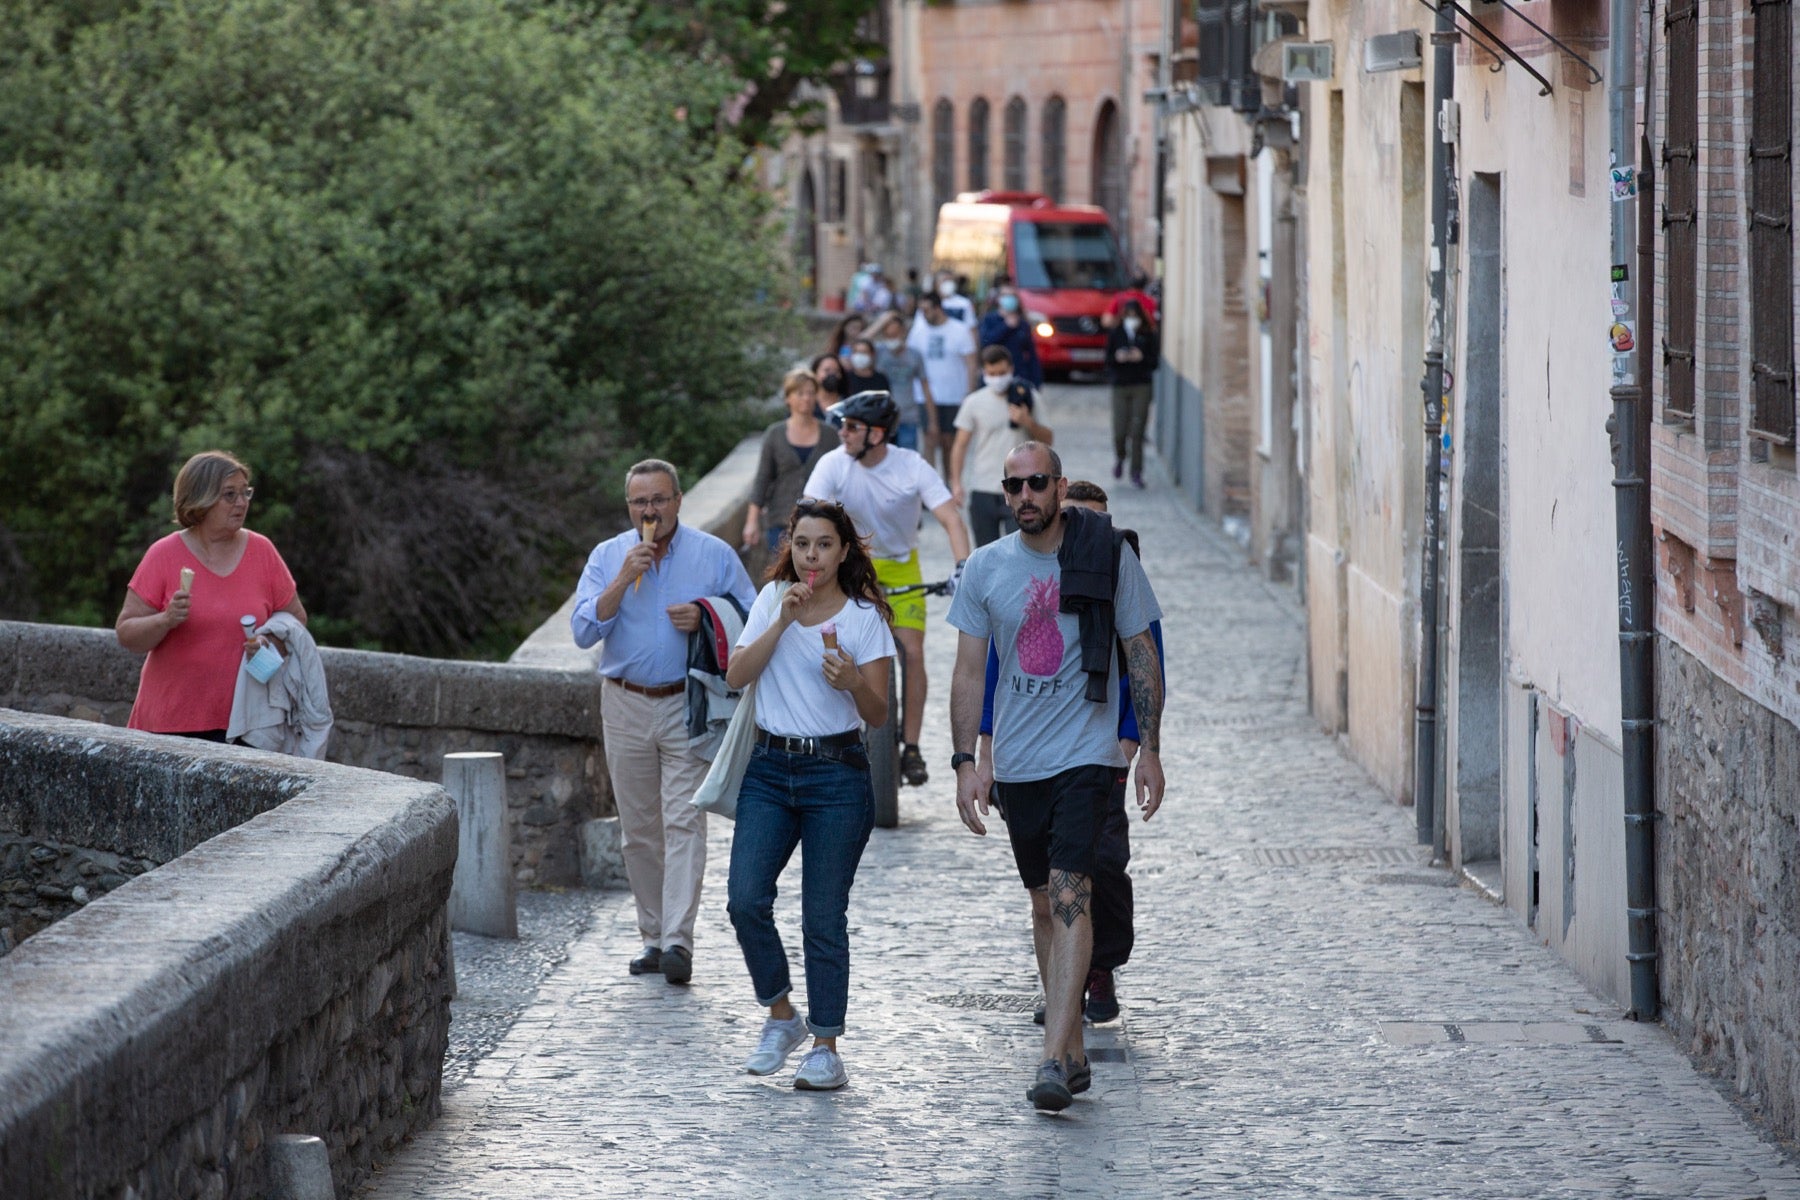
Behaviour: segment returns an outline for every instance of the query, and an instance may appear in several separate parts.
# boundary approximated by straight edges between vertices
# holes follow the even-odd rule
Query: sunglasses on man
[[[1018,496],[1027,487],[1034,493],[1045,493],[1060,476],[1044,473],[1036,473],[1025,477],[1004,477],[1000,483],[1008,495]]]

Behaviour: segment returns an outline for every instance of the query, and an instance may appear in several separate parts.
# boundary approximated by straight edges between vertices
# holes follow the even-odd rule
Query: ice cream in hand
[[[835,623],[828,621],[821,628],[824,647],[829,651],[836,651],[838,647],[838,632]]]
[[[809,588],[815,588],[817,578],[820,573],[816,570],[809,570],[807,576],[807,583]]]
[[[180,591],[185,592],[191,591],[195,573],[192,568],[181,568],[179,573]]]
[[[650,542],[654,540],[657,523],[655,518],[645,517],[640,524],[640,536],[642,542]],[[634,592],[641,587],[642,577],[641,574],[633,583]]]

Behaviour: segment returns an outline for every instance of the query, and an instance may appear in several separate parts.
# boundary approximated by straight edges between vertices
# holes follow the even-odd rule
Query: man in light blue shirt
[[[571,625],[576,645],[587,648],[604,639],[598,668],[604,679],[602,710],[606,758],[620,820],[622,854],[636,903],[643,952],[630,963],[631,974],[661,973],[668,982],[684,984],[691,980],[693,934],[705,866],[705,820],[690,802],[708,764],[689,752],[685,702],[688,634],[700,626],[699,598],[730,595],[747,612],[757,594],[736,552],[721,539],[678,523],[682,496],[675,467],[654,458],[630,466],[626,479],[627,505],[636,527],[594,547],[578,585]]]

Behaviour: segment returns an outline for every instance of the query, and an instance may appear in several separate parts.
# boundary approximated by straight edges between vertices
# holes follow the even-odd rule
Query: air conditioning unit
[[[1311,43],[1283,43],[1281,50],[1281,78],[1285,83],[1328,82],[1333,78],[1333,44],[1328,42]]]
[[[1401,32],[1372,36],[1364,43],[1364,70],[1370,74],[1416,68],[1422,65],[1421,39],[1417,30],[1407,30]]]

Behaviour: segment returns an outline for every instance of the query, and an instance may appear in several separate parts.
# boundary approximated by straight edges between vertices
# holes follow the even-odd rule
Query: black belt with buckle
[[[794,754],[834,757],[851,748],[861,746],[863,739],[861,730],[850,730],[842,733],[820,737],[804,737],[773,734],[759,727],[757,731],[757,742],[761,745]]]

